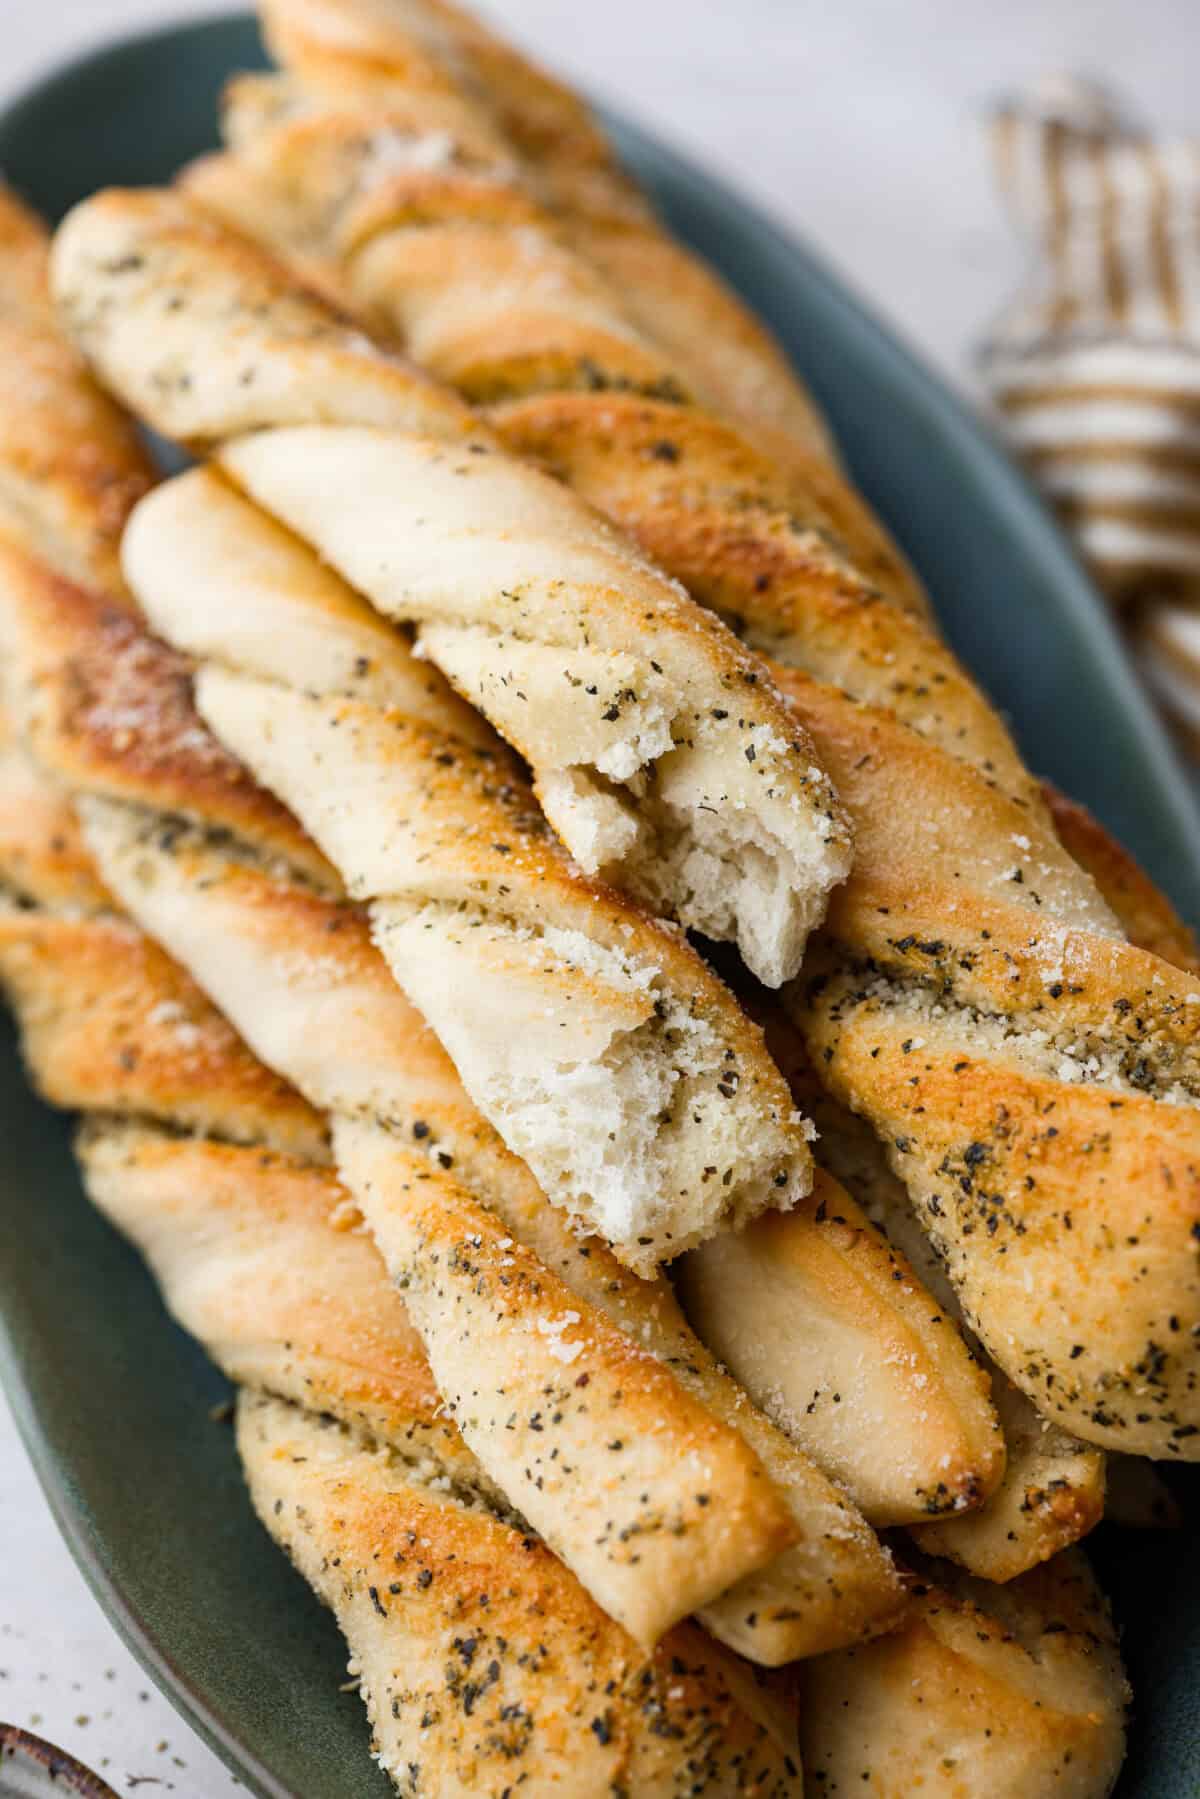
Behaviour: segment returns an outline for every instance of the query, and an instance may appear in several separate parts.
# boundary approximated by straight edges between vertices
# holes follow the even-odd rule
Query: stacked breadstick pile
[[[257,1510],[343,1624],[384,1764],[404,1792],[801,1792],[907,1794],[1107,1793],[1121,1761],[1124,1686],[1107,1612],[1074,1545],[1105,1510],[1105,1450],[1181,1460],[1200,1453],[1195,959],[1178,921],[1085,819],[1041,794],[1000,724],[936,635],[913,577],[836,470],[822,428],[773,347],[713,278],[663,237],[577,102],[453,10],[421,0],[272,0],[264,21],[286,73],[233,83],[224,153],[189,171],[178,192],[102,193],[66,221],[53,254],[54,322],[36,228],[10,208],[1,311],[14,387],[0,427],[0,620],[5,741],[0,809],[0,967],[41,1089],[88,1115],[79,1147],[89,1194],[144,1251],[172,1308],[240,1386],[239,1443]],[[205,461],[155,488],[127,427],[56,334],[61,324],[116,402]],[[682,933],[716,944],[736,994]]]

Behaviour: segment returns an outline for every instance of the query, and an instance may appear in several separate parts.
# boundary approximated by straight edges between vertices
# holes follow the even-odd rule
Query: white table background
[[[989,97],[1059,68],[1112,81],[1144,118],[1200,133],[1195,84],[1200,23],[1194,0],[871,0],[607,0],[590,6],[578,0],[486,0],[480,5],[558,68],[652,125],[800,230],[945,373],[969,387],[971,349],[981,326],[1021,278],[1022,257],[994,200],[980,137],[980,110]],[[211,1799],[238,1785],[148,1682],[115,1637],[58,1538],[5,1407],[0,1399],[0,1720],[26,1725],[81,1756],[123,1793],[140,1787]],[[0,102],[63,57],[141,23],[212,10],[163,0],[0,0],[5,51]]]

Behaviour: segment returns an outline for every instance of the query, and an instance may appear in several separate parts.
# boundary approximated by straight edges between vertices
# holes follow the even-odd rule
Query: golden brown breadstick
[[[545,813],[580,864],[707,936],[735,939],[757,972],[773,986],[797,969],[805,941],[850,862],[846,824],[799,725],[757,658],[558,483],[510,457],[464,407],[343,327],[338,317],[177,197],[113,192],[82,204],[58,233],[55,288],[74,337],[111,387],[161,432],[220,448],[222,469],[393,620],[418,627],[417,645],[529,761]]]
[[[875,1525],[911,1524],[944,1514],[949,1521],[986,1503],[1003,1478],[1007,1448],[997,1423],[987,1376],[965,1351],[951,1311],[940,1310],[900,1253],[890,1245],[838,1181],[821,1169],[814,1189],[815,1211],[766,1215],[739,1233],[723,1233],[682,1259],[676,1282],[689,1320],[700,1336],[776,1423],[842,1481]],[[860,1328],[857,1342],[847,1323],[853,1318]]]
[[[1124,1750],[1124,1716],[1129,1697],[1110,1614],[1081,1551],[1069,1551],[1005,1587],[990,1587],[932,1562],[917,1581],[907,1622],[900,1631],[878,1642],[809,1663],[798,1671],[802,1747],[811,1790],[833,1799],[868,1793],[875,1799],[975,1799],[1022,1799],[1050,1792],[1078,1799],[1106,1799],[1116,1780]]]
[[[752,1028],[683,940],[574,869],[548,836],[513,760],[462,722],[462,708],[395,644],[391,685],[368,655],[375,692],[326,693],[337,673],[319,655],[304,669],[306,692],[282,685],[361,603],[259,510],[201,471],[150,497],[130,536],[129,567],[154,621],[194,652],[216,651],[210,618],[233,577],[252,619],[220,647],[225,668],[205,668],[198,693],[208,721],[297,812],[336,861],[356,897],[374,899],[380,939],[395,973],[447,1043],[475,1099],[553,1195],[612,1240],[631,1265],[646,1270],[716,1227],[800,1196],[811,1177],[804,1128]],[[416,478],[386,503],[392,546],[380,567],[449,597],[477,564],[521,612],[527,590],[504,559],[542,561],[528,594],[576,619],[568,671],[518,630],[494,673],[505,702],[549,718],[564,707],[535,704],[548,681],[584,730],[656,729],[658,680],[672,680],[667,650],[641,701],[615,643],[603,648],[607,610],[627,614],[633,593],[592,583],[622,550],[582,508],[578,537],[544,538],[564,517],[554,484],[510,462],[407,432],[413,382],[398,379],[397,426],[316,425],[315,451],[377,458],[377,499],[404,461]],[[256,347],[264,373],[247,388],[268,417],[279,385],[291,414],[336,415],[343,398],[354,417],[371,368],[370,417],[384,412],[392,364],[365,346],[355,380],[339,383],[347,348],[317,303],[296,299],[280,274],[164,196],[104,197],[77,211],[58,244],[61,281],[75,292],[74,322],[112,379],[168,429],[177,405],[211,432],[216,398],[209,376],[188,381],[179,400],[127,321],[183,294],[193,349],[202,352],[214,318]],[[736,810],[757,791],[792,816],[795,796],[769,772],[786,747],[768,721],[772,703],[748,664],[711,715],[739,741],[732,774],[719,772],[703,733],[668,757],[706,818],[709,768]],[[747,847],[740,878],[767,936],[780,924],[778,884]],[[716,640],[691,628],[672,589],[659,582],[665,631],[687,656],[704,662]],[[241,465],[258,444],[308,443],[300,426],[241,435],[223,454]],[[307,622],[302,643],[267,627],[284,601]],[[601,794],[595,828],[625,830],[616,791]],[[494,507],[525,495],[527,534],[511,533]],[[242,386],[228,369],[236,431],[249,423]],[[141,285],[111,307],[103,295],[131,269]],[[691,866],[721,884],[716,863],[691,857],[685,835],[676,846]],[[310,363],[297,309],[305,305],[319,352]],[[580,585],[557,591],[555,570],[575,567]],[[358,781],[358,805],[343,807],[345,781]],[[479,549],[495,533],[494,567]],[[402,530],[401,503],[419,508]],[[278,332],[267,300],[279,298]],[[820,781],[806,763],[800,784]],[[594,610],[585,630],[584,589]]]
[[[689,1624],[678,1627],[652,1655],[640,1650],[582,1592],[549,1553],[519,1523],[482,1508],[470,1487],[429,1467],[369,1446],[337,1426],[273,1399],[242,1395],[238,1413],[239,1445],[259,1517],[339,1619],[374,1729],[377,1756],[401,1789],[507,1791],[519,1782],[532,1793],[560,1790],[601,1799],[618,1790],[666,1799],[701,1784],[711,1794],[799,1795],[802,1785],[792,1719],[756,1687],[751,1671]]]
[[[121,532],[132,503],[151,485],[151,470],[130,423],[83,374],[80,360],[58,328],[49,289],[45,232],[39,221],[0,184],[0,261],[5,275],[0,286],[0,532],[51,554],[56,565],[78,579],[99,581],[116,594],[122,592],[117,551]]]

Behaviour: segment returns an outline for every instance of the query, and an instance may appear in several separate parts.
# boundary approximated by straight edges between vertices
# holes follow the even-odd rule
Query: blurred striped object
[[[1056,77],[993,112],[990,127],[999,181],[1033,256],[1027,285],[994,326],[981,350],[981,373],[999,411],[1006,434],[1072,533],[1100,585],[1123,614],[1138,661],[1161,702],[1200,756],[1200,144],[1151,138],[1131,124],[1104,89]]]

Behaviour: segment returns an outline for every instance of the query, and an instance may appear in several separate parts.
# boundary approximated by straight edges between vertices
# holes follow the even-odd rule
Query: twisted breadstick
[[[521,289],[534,297],[541,326],[570,340],[575,294],[582,290],[612,336],[627,336],[629,325],[668,356],[673,383],[734,423],[763,451],[795,470],[861,568],[902,603],[924,612],[928,604],[911,570],[857,494],[835,474],[830,434],[776,342],[712,270],[665,234],[579,99],[456,8],[408,5],[402,15],[371,0],[270,0],[260,9],[264,32],[280,61],[299,76],[304,86],[256,76],[233,84],[230,130],[245,113],[305,110],[305,88],[320,96],[323,109],[371,105],[381,129],[367,151],[384,162],[404,160],[406,144],[432,170],[421,209],[425,225],[464,224],[461,210],[430,208],[428,200],[467,144],[502,177],[512,168],[514,148],[551,214],[537,213],[537,234],[525,233],[520,261],[506,264],[507,303],[513,308],[513,342],[529,336],[530,314]],[[224,207],[254,207],[254,196],[212,162],[199,178],[222,194]],[[577,346],[576,382],[590,386],[608,370],[608,358],[594,362],[595,333]],[[566,265],[553,254],[559,236],[604,278],[602,287],[573,259]],[[315,244],[313,267],[345,295],[344,277]],[[472,248],[488,267],[500,248],[481,237]],[[493,363],[498,349],[493,307],[487,354]],[[544,258],[553,280],[538,279]]]
[[[806,1664],[799,1672],[801,1738],[810,1790],[833,1799],[868,1793],[875,1799],[974,1799],[1022,1799],[1050,1793],[1076,1799],[1106,1799],[1116,1781],[1124,1750],[1124,1720],[1129,1697],[1111,1617],[1082,1553],[1074,1550],[1003,1588],[990,1588],[933,1562],[923,1570],[905,1626],[891,1637]]]
[[[1106,1505],[1105,1453],[1042,1417],[1027,1397],[981,1352],[1006,1449],[1004,1476],[978,1508],[920,1522],[911,1534],[927,1553],[952,1559],[976,1577],[1005,1583],[1039,1565],[1088,1533],[1100,1521]],[[824,1157],[842,1180],[851,1184],[867,1214],[920,1272],[922,1284],[970,1336],[953,1290],[877,1140],[865,1125],[828,1098],[817,1103]],[[803,1093],[816,1087],[811,1075],[797,1083]]]
[[[947,1267],[968,1319],[997,1363],[1045,1414],[1087,1441],[1160,1456],[1195,1457],[1200,1443],[1200,1198],[1195,1037],[1200,983],[1126,943],[1095,886],[1063,850],[1044,802],[1001,724],[932,632],[874,588],[830,538],[818,503],[726,426],[680,401],[630,392],[596,332],[597,391],[548,391],[545,372],[523,373],[498,335],[492,393],[511,396],[493,418],[509,446],[535,457],[636,536],[650,554],[764,654],[813,735],[856,824],[856,869],[835,896],[810,976],[788,996],[823,1081],[874,1124]],[[234,178],[254,197],[240,208],[246,221],[271,219],[277,248],[303,225],[365,310],[442,372],[453,372],[458,270],[437,263],[421,217],[464,225],[471,215],[453,156],[436,184],[395,157],[382,178],[353,153],[345,106],[322,135],[314,118],[231,131],[238,151],[197,189],[224,205]],[[481,343],[490,300],[496,320],[511,314],[496,260],[479,259],[473,319]],[[520,236],[498,209],[487,228],[514,255]],[[387,123],[368,103],[358,113],[357,142]],[[408,41],[404,19],[394,21],[398,68]],[[345,91],[353,47],[345,47],[339,74]],[[531,308],[527,348],[541,327]]]
[[[1003,1434],[1003,1474],[969,1495],[954,1479],[953,1433],[970,1410],[955,1411],[945,1376],[927,1388],[929,1402],[914,1434],[887,1390],[899,1366],[913,1372],[935,1353],[941,1325],[955,1323],[970,1338],[952,1289],[872,1131],[820,1088],[795,1028],[780,1007],[746,994],[765,1024],[769,1049],[798,1097],[818,1122],[820,1163],[842,1184],[834,1195],[821,1193],[821,1209],[853,1262],[865,1214],[905,1266],[921,1271],[913,1309],[897,1304],[889,1349],[878,1360],[873,1383],[854,1399],[875,1408],[870,1431],[876,1475],[896,1491],[895,1467],[919,1445],[932,1448],[946,1429],[947,1465],[924,1491],[921,1512],[894,1513],[927,1552],[948,1557],[983,1579],[1007,1582],[1078,1540],[1099,1521],[1105,1506],[1105,1455],[1046,1422],[978,1347],[973,1377],[995,1406],[989,1425]],[[688,1319],[755,1400],[787,1432],[803,1443],[818,1420],[830,1431],[840,1423],[848,1449],[858,1448],[858,1435],[846,1425],[845,1354],[826,1385],[811,1382],[811,1253],[795,1234],[793,1215],[759,1219],[738,1236],[724,1235],[688,1254],[673,1272]],[[906,1330],[933,1316],[940,1326],[909,1336]],[[864,1474],[858,1470],[851,1490],[865,1491]],[[932,1294],[941,1313],[921,1312]],[[894,1270],[891,1276],[898,1299],[904,1288]]]
[[[418,649],[439,665],[531,763],[543,808],[582,867],[631,888],[654,908],[714,937],[733,937],[771,985],[796,970],[805,940],[850,861],[846,823],[800,729],[755,658],[558,485],[507,457],[463,408],[346,332],[322,306],[295,293],[278,272],[165,196],[109,194],[80,207],[58,237],[56,285],[73,333],[108,381],[160,430],[193,443],[222,442],[222,465],[395,620],[419,624]],[[290,468],[302,487],[321,468],[321,498],[305,495],[297,518],[287,492]],[[357,495],[352,517],[340,503],[347,486]]]
[[[1051,1557],[1091,1529],[1103,1514],[1150,1522],[1171,1504],[1153,1488],[1150,1464],[1120,1457],[1117,1494],[1109,1493],[1104,1454],[1046,1421],[998,1369],[989,1370],[1007,1454],[1004,1477],[981,1506],[924,1522],[913,1535],[930,1554],[946,1556],[989,1581],[1008,1581]],[[767,1217],[736,1239],[720,1238],[685,1257],[679,1284],[690,1319],[756,1400],[793,1435],[813,1411],[830,1405],[834,1389],[804,1389],[805,1360],[794,1353],[796,1312],[806,1303],[805,1263],[790,1239],[791,1220]],[[793,1032],[779,1012],[765,1012],[768,1046],[803,1106],[819,1123],[821,1161],[847,1183],[895,1247],[900,1247],[951,1317],[959,1316],[954,1294],[873,1134],[820,1091]],[[1048,789],[1047,797],[1060,839],[1096,880],[1132,942],[1149,947],[1180,968],[1196,968],[1196,943],[1162,895],[1085,811]],[[905,1446],[889,1429],[889,1413],[881,1404],[875,1441],[897,1455]],[[937,1414],[932,1412],[921,1435],[937,1430]]]
[[[478,1509],[470,1490],[360,1443],[327,1422],[272,1401],[244,1396],[238,1408],[238,1440],[257,1510],[342,1625],[375,1731],[377,1754],[402,1791],[510,1790],[518,1781],[532,1794],[562,1790],[597,1797],[622,1790],[666,1798],[687,1791],[796,1795],[803,1788],[792,1720],[755,1687],[749,1669],[713,1646],[695,1626],[679,1626],[653,1656],[640,1655],[622,1632],[592,1606],[550,1555],[515,1522]]]
[[[1102,1511],[1122,1522],[1141,1503],[1150,1516],[1160,1498],[1149,1463],[1128,1457],[1106,1458],[1040,1417],[1028,1400],[996,1371],[992,1389],[1005,1434],[1008,1456],[1005,1478],[985,1506],[947,1531],[937,1521],[916,1534],[927,1551],[962,1562],[970,1571],[993,1580],[1007,1580],[1092,1527]],[[1133,945],[1150,949],[1176,967],[1195,973],[1198,963],[1195,941],[1167,900],[1086,811],[1048,788],[1046,796],[1059,838],[1078,863],[1090,873]],[[919,1250],[894,1177],[881,1168],[868,1182],[877,1202],[869,1208],[907,1250],[930,1288],[948,1301],[944,1277]],[[849,1158],[861,1177],[861,1157]]]

